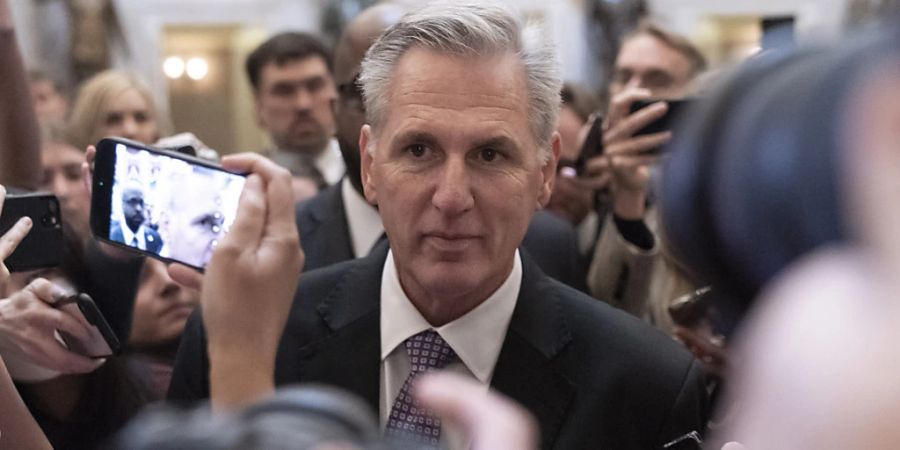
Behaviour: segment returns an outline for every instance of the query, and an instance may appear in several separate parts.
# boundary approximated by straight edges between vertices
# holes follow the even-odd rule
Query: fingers
[[[39,328],[64,331],[79,339],[90,339],[90,325],[83,316],[76,304],[63,305],[58,307],[54,306],[66,297],[66,291],[43,278],[37,278],[28,284],[21,295],[30,295],[38,302],[34,306],[39,308],[40,313],[34,316],[32,320]],[[41,303],[48,306],[42,308]]]
[[[284,169],[283,173],[279,174],[268,180],[266,187],[267,196],[267,207],[266,236],[280,236],[285,237],[297,235],[296,224],[293,205],[294,204],[290,173]]]
[[[267,213],[267,202],[265,196],[263,182],[260,176],[255,173],[247,176],[238,204],[237,215],[228,233],[219,244],[219,248],[226,248],[230,246],[256,248],[263,235]]]
[[[195,269],[179,263],[172,263],[167,266],[168,275],[178,284],[191,289],[199,290],[202,288],[203,280],[203,275]]]
[[[39,300],[49,305],[53,305],[67,296],[67,294],[65,290],[43,278],[36,278],[27,285],[24,290],[31,293]]]
[[[44,314],[38,315],[33,319],[36,324],[45,329],[52,329],[66,332],[77,339],[86,341],[91,338],[90,327],[78,308],[76,304],[69,304],[56,309],[51,308]]]
[[[652,96],[651,91],[644,89],[627,89],[612,97],[606,120],[606,130],[614,126],[629,115],[631,106],[635,101],[650,100]]]
[[[291,188],[291,177],[289,172],[268,159],[256,154],[241,154],[225,157],[222,162],[223,167],[229,170],[253,173],[247,179],[239,206],[239,217],[235,221],[229,234],[235,233],[235,242],[257,242],[262,238],[282,242],[286,240],[293,246],[293,242],[298,240],[293,205],[293,192]]]
[[[705,362],[711,362],[707,359],[712,358],[719,362],[727,360],[726,350],[720,346],[701,336],[688,328],[680,327],[676,327],[674,331],[675,336],[684,343],[684,345],[694,353],[697,357]]]
[[[606,153],[607,155],[630,154],[645,154],[659,148],[672,139],[672,133],[668,131],[646,135],[643,135],[630,138],[610,144]]]
[[[436,373],[423,376],[414,388],[417,400],[435,412],[442,420],[456,425],[462,428],[471,440],[473,450],[483,450],[500,448],[533,449],[537,448],[537,427],[534,420],[522,407],[499,395],[485,391],[485,388],[474,381],[455,374],[445,373]]]
[[[31,229],[33,224],[32,221],[29,217],[21,217],[0,239],[0,261],[4,260],[10,256],[19,244],[25,237]]]
[[[34,343],[35,347],[24,349],[34,362],[41,366],[64,373],[87,373],[93,371],[102,364],[105,360],[97,360],[72,352],[54,338],[37,341]]]
[[[291,176],[287,170],[268,159],[260,155],[253,153],[242,153],[224,157],[222,161],[222,167],[227,170],[239,173],[254,173],[260,176],[265,184],[275,178],[282,176]]]
[[[87,190],[90,195],[92,192],[92,181],[93,167],[96,155],[96,149],[94,145],[89,145],[86,150],[85,155],[85,162],[82,163],[81,167],[82,179],[84,182]]]

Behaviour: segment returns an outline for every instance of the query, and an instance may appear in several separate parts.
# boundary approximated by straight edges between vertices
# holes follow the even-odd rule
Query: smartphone
[[[598,114],[594,114],[594,119],[584,140],[577,159],[574,164],[576,174],[580,176],[584,174],[587,161],[596,156],[600,155],[604,152],[603,141],[603,117]]]
[[[55,195],[44,193],[7,194],[0,217],[0,237],[4,234],[22,217],[26,216],[31,218],[33,225],[30,231],[13,252],[4,262],[12,273],[56,266],[61,263],[64,251],[64,242],[59,202]]]
[[[94,169],[90,219],[92,232],[99,240],[168,262],[177,262],[202,270],[208,263],[214,248],[226,233],[235,219],[238,202],[245,180],[245,175],[229,172],[213,163],[180,153],[150,147],[120,138],[108,138],[98,142]]]
[[[684,99],[635,101],[631,104],[630,113],[632,114],[652,104],[662,101],[667,103],[668,108],[665,114],[661,117],[634,133],[635,136],[644,135],[668,131],[672,131],[686,111],[690,109],[692,104],[697,100],[693,98],[682,98]],[[656,148],[644,153],[649,154],[659,153],[661,148]]]
[[[80,293],[68,297],[56,303],[55,307],[66,311],[70,314],[83,317],[90,326],[90,338],[86,340],[79,339],[64,331],[58,330],[59,335],[67,347],[74,352],[92,358],[105,358],[118,354],[122,348],[118,339],[90,296],[84,293]]]
[[[704,319],[709,317],[712,306],[711,287],[704,287],[675,299],[669,306],[668,311],[670,316],[675,324],[688,328],[693,328],[697,325]]]

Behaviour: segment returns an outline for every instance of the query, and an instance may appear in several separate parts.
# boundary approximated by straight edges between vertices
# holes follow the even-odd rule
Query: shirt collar
[[[136,237],[137,239],[139,248],[144,249],[146,248],[144,232],[144,227],[142,223],[136,232],[132,232],[132,231],[124,220],[123,220],[120,227],[122,231],[124,240],[126,245],[131,245],[132,239]]]
[[[502,285],[486,300],[462,317],[435,329],[438,333],[453,349],[463,363],[481,383],[488,384],[493,374],[521,288],[522,274],[521,258],[517,249],[514,258],[514,265],[509,275]],[[410,301],[401,286],[391,252],[388,252],[382,276],[380,324],[382,361],[408,338],[422,331],[433,328]]]
[[[345,210],[354,253],[357,258],[366,256],[384,232],[383,225],[377,209],[367,202],[364,198],[353,186],[348,177],[344,177],[341,183],[341,194]]]
[[[311,162],[319,172],[327,185],[333,185],[340,181],[344,174],[346,169],[339,145],[336,139],[332,138],[321,152],[313,158]],[[263,153],[279,165],[289,168],[299,166],[304,158],[309,158],[306,154],[295,151],[282,149],[275,146],[270,146]],[[306,159],[305,165],[310,163],[310,159]]]
[[[340,181],[346,170],[345,164],[338,143],[336,139],[332,138],[325,149],[316,157],[314,163],[316,167],[320,172],[328,185],[333,185]]]

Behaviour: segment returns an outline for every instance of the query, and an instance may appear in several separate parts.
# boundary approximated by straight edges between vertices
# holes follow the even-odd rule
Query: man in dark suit
[[[203,317],[193,316],[182,339],[170,391],[171,399],[190,400],[211,396],[217,408],[237,390],[263,396],[276,384],[316,381],[336,385],[361,395],[379,416],[388,435],[413,439],[427,446],[466,447],[466,442],[412,402],[410,388],[423,372],[442,369],[463,374],[520,402],[536,417],[541,433],[541,448],[662,449],[705,428],[706,398],[700,367],[686,351],[656,330],[547,277],[519,248],[535,210],[546,204],[552,189],[561,144],[554,128],[561,84],[554,48],[540,40],[540,32],[526,29],[506,10],[497,6],[433,4],[407,15],[378,39],[363,62],[360,79],[365,93],[367,120],[360,137],[362,181],[367,201],[377,205],[389,241],[376,247],[369,256],[304,274],[287,318],[280,317],[289,284],[272,277],[253,257],[241,258],[245,243],[226,243],[214,254],[204,286]],[[286,237],[259,241],[284,250],[297,240],[279,225],[270,227]],[[246,297],[259,294],[253,283],[271,283],[267,297],[250,303]],[[234,277],[228,267],[244,259],[255,263]],[[270,200],[256,202],[274,215],[279,207]],[[297,261],[287,256],[288,263],[264,266],[279,271]]]
[[[143,193],[139,187],[133,186],[127,186],[123,189],[122,198],[122,206],[123,216],[125,220],[126,228],[122,228],[121,224],[117,221],[112,222],[110,228],[110,239],[143,250],[158,254],[162,248],[163,244],[161,237],[157,231],[145,225],[145,206]]]
[[[314,197],[297,205],[296,219],[306,260],[303,270],[308,271],[340,262],[365,256],[383,234],[384,230],[376,209],[365,201],[360,174],[359,137],[360,129],[365,123],[365,111],[357,81],[361,63],[366,51],[383,31],[400,19],[405,9],[397,5],[385,4],[365,10],[347,25],[335,49],[334,75],[338,88],[338,99],[335,105],[336,123],[336,135],[347,170],[345,177],[341,182],[325,189]],[[569,223],[543,210],[536,213],[523,240],[523,248],[538,264],[546,274],[586,293],[585,269],[579,261],[576,235]]]

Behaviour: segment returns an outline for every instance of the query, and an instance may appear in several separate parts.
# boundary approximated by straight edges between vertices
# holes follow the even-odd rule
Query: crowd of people
[[[505,6],[484,2],[435,2],[413,9],[385,2],[363,10],[346,25],[333,51],[314,35],[290,31],[273,35],[249,54],[245,66],[257,121],[268,137],[266,147],[220,157],[187,130],[177,136],[146,84],[136,74],[106,70],[82,83],[71,98],[49,73],[24,68],[7,0],[0,4],[0,202],[21,190],[52,192],[58,199],[66,247],[61,265],[12,273],[0,263],[0,448],[287,449],[299,448],[656,449],[893,448],[900,402],[891,349],[897,328],[891,296],[900,266],[899,216],[889,207],[900,188],[897,157],[900,117],[900,26],[873,27],[832,46],[766,50],[710,83],[706,59],[690,41],[646,19],[623,35],[607,89],[597,93],[563,80],[556,47]],[[106,136],[191,155],[247,177],[238,184],[223,183],[177,159],[157,165],[123,147],[106,237],[91,234],[95,145]],[[80,353],[67,339],[91,339],[93,323],[61,304],[79,292],[92,298],[124,350],[101,359]],[[24,216],[0,237],[3,261],[38,223]],[[226,209],[238,211],[226,223],[204,221]],[[166,213],[172,209],[192,211],[182,225]],[[223,200],[228,190],[242,193],[235,206]],[[186,258],[172,248],[191,248]]]

